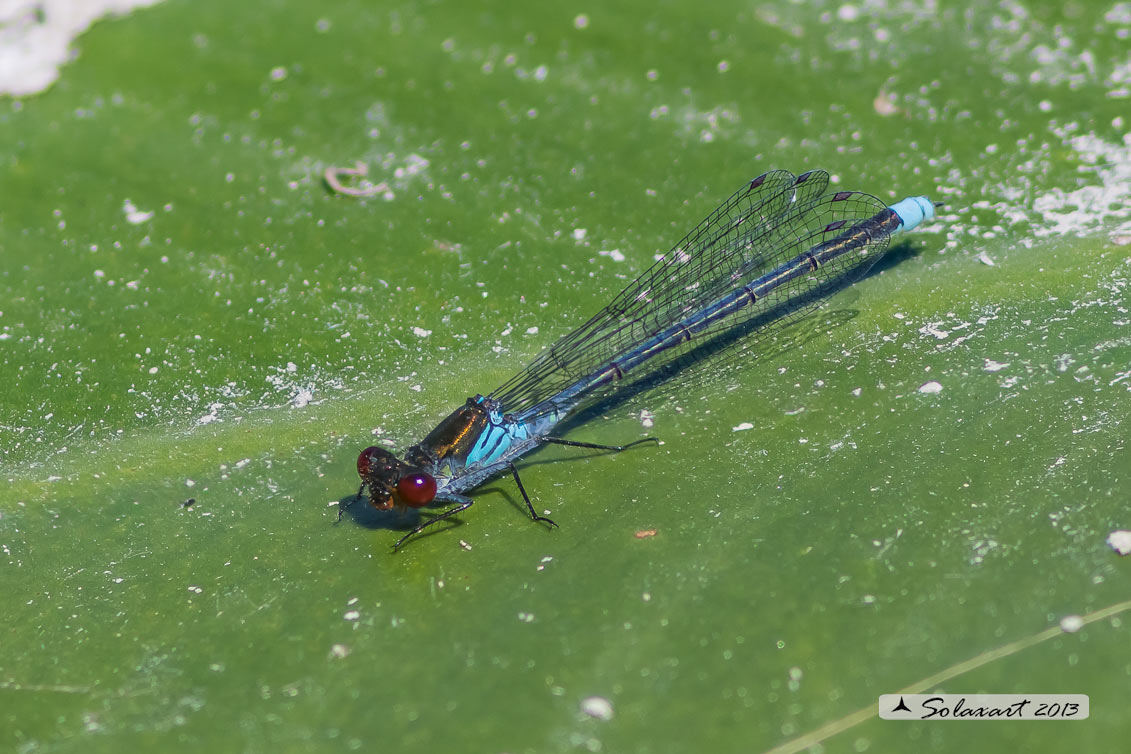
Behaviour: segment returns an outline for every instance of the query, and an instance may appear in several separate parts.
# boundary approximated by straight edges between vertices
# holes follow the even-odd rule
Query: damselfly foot
[[[347,502],[343,503],[339,500],[338,507],[338,513],[336,522],[340,522],[342,519],[346,510],[356,502],[362,499],[364,491],[366,487],[366,483],[363,482],[356,496],[351,499]]]

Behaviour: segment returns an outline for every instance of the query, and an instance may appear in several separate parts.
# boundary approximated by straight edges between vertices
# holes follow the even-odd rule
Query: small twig
[[[323,174],[324,179],[330,189],[336,193],[358,197],[367,197],[385,193],[389,191],[389,187],[385,181],[375,185],[364,180],[357,186],[347,186],[342,183],[341,177],[348,176],[364,179],[367,175],[367,167],[362,161],[356,161],[353,168],[333,166],[327,167]]]

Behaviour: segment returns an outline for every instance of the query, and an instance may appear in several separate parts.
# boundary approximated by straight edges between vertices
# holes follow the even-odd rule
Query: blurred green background
[[[655,2],[554,6],[516,2],[233,2],[173,0],[91,28],[51,90],[19,99],[0,96],[0,465],[0,583],[6,604],[0,648],[0,751],[216,751],[749,752],[781,745],[973,656],[1130,597],[1131,565],[1104,544],[1109,531],[1130,527],[1127,428],[1131,408],[1131,136],[1131,6],[1106,2],[907,3]],[[562,528],[531,524],[510,481],[488,483],[460,524],[391,553],[398,524],[361,510],[335,525],[335,504],[356,492],[356,453],[385,437],[403,450],[469,395],[490,390],[599,307],[744,181],[772,168],[827,168],[840,186],[892,199],[923,192],[948,204],[889,264],[813,317],[800,344],[619,409],[570,433],[570,438],[615,444],[652,432],[665,444],[612,457],[549,447],[522,467],[525,485]],[[865,721],[825,740],[815,751],[1114,751],[1125,745],[1131,638],[1117,615],[962,675],[937,690],[1091,694],[1091,719],[1078,723],[951,725]],[[331,195],[321,172],[360,159],[388,191],[368,200]]]

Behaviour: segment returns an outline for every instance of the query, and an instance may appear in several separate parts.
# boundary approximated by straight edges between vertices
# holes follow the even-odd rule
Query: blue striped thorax
[[[487,423],[465,458],[466,465],[482,464],[486,465],[497,461],[516,440],[528,439],[530,435],[527,425],[513,420],[507,422],[497,403],[490,401],[484,402],[483,396],[477,396],[477,403],[487,408]]]

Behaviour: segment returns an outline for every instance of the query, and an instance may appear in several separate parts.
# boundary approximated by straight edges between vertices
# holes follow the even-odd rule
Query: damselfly
[[[356,500],[367,490],[370,504],[379,510],[417,508],[440,502],[452,506],[419,524],[395,543],[395,549],[411,536],[467,509],[475,502],[463,493],[504,472],[512,475],[532,520],[556,524],[536,512],[520,479],[514,461],[546,443],[619,452],[654,437],[619,446],[570,441],[551,434],[564,419],[618,391],[645,389],[702,360],[749,346],[771,328],[802,318],[831,294],[860,279],[885,251],[892,236],[933,217],[935,205],[924,196],[906,198],[890,207],[871,195],[850,191],[828,192],[829,174],[816,169],[796,176],[786,171],[769,171],[741,188],[595,316],[536,357],[526,368],[489,395],[469,398],[400,459],[381,447],[368,447],[358,457],[357,468],[362,481]]]

